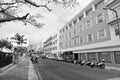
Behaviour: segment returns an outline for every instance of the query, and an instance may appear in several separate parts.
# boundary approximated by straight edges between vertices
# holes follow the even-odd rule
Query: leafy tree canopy
[[[24,5],[25,6],[29,8],[30,10],[31,8],[32,7],[37,8],[42,7],[46,8],[48,11],[52,11],[53,10],[49,8],[48,5],[48,4],[53,3],[57,5],[59,4],[62,5],[62,6],[67,8],[68,7],[74,7],[79,4],[77,2],[76,0],[0,0],[0,23],[3,23],[13,21],[20,21],[24,23],[26,26],[26,24],[30,24],[37,27],[41,27],[45,24],[39,22],[38,23],[36,18],[40,18],[41,15],[39,14],[33,15],[30,13],[24,13],[26,12],[22,9]],[[38,2],[40,2],[44,4],[38,4]],[[22,12],[22,16],[21,14]]]
[[[3,39],[1,40],[0,41],[0,48],[6,47],[7,48],[11,49],[13,46],[11,43],[4,39]]]

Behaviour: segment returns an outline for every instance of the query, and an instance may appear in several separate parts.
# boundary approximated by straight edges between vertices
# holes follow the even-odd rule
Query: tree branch
[[[7,19],[4,19],[0,20],[0,23],[7,22],[15,20],[23,20],[27,18],[27,16],[31,13],[27,13],[25,16],[19,17],[15,17]]]
[[[18,2],[14,2],[12,3],[0,3],[0,5],[12,5]]]
[[[38,7],[45,7],[48,11],[52,11],[53,10],[49,8],[48,9],[47,4],[43,5],[38,5],[31,1],[27,0],[24,1],[26,2],[33,6]],[[48,3],[49,3],[49,2],[48,1]]]

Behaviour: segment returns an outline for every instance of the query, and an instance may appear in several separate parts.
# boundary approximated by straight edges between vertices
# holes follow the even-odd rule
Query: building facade
[[[7,41],[8,39],[9,43],[10,41],[13,46],[14,47],[21,46],[17,44],[17,40],[15,38],[15,34],[11,34],[7,36]],[[22,43],[22,47],[28,47],[29,45],[29,39],[25,37],[23,37],[24,41],[24,43]]]
[[[56,55],[54,56],[59,56],[60,55],[60,51],[59,47],[60,49],[59,44],[59,33],[56,33],[56,34],[52,36],[52,54]]]
[[[50,55],[52,52],[52,36],[51,36],[46,40],[44,41],[44,45],[43,46],[45,55]]]
[[[91,61],[91,60],[95,59],[98,61],[102,61],[100,60],[105,59],[106,63],[112,65],[120,65],[120,38],[118,33],[118,29],[116,29],[117,25],[117,21],[115,17],[115,13],[114,13],[109,10],[105,10],[102,8],[108,7],[113,8],[117,11],[119,15],[118,16],[120,19],[120,1],[118,0],[93,0],[92,2],[81,11],[60,30],[60,41],[61,51],[63,54],[64,55],[69,57],[69,58],[78,60],[79,59],[83,59]]]

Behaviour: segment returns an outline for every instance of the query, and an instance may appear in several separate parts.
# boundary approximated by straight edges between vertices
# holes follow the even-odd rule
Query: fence
[[[0,68],[5,66],[11,63],[12,63],[12,54],[11,53],[7,53],[3,52],[0,51]]]

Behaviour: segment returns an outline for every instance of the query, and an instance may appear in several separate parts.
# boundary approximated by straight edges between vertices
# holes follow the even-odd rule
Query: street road
[[[40,59],[39,62],[39,64],[36,64],[34,65],[36,69],[40,73],[42,80],[120,80],[120,73],[119,71],[111,70],[101,69],[95,68],[91,68],[87,66],[81,66],[78,64],[79,65],[75,65],[71,63],[69,63],[58,61],[46,59]]]

